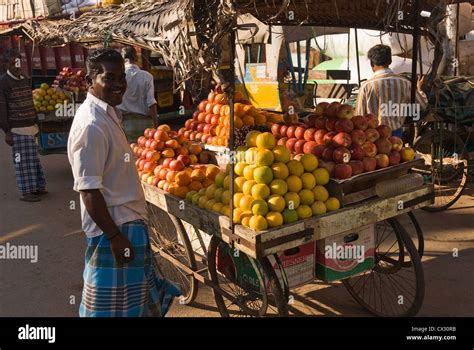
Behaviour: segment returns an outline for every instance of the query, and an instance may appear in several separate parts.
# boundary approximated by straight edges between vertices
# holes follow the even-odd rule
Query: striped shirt
[[[376,72],[373,77],[362,84],[358,96],[356,110],[356,115],[364,115],[370,113],[377,115],[380,123],[390,126],[393,131],[402,127],[407,116],[413,116],[413,113],[418,113],[425,109],[427,104],[427,99],[425,94],[417,91],[416,96],[417,105],[411,107],[411,81],[392,72],[392,70],[387,68]]]

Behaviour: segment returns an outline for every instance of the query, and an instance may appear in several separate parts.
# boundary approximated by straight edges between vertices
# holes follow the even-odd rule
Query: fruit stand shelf
[[[236,225],[234,235],[231,231],[229,218],[220,214],[202,209],[177,197],[148,184],[142,183],[146,200],[150,203],[203,231],[211,235],[215,235],[244,253],[254,258],[263,257],[289,249],[298,247],[307,242],[314,241],[356,229],[369,224],[373,224],[431,204],[434,197],[432,185],[424,185],[413,191],[384,199],[378,198],[368,200],[362,203],[322,215],[299,221],[264,231],[256,232],[242,225]]]

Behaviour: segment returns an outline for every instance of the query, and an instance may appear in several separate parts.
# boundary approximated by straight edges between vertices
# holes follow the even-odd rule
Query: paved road
[[[12,244],[19,245],[37,245],[39,250],[39,262],[33,263],[23,260],[0,260],[0,316],[76,316],[82,288],[82,276],[85,235],[81,232],[78,195],[72,191],[72,178],[66,155],[53,155],[42,157],[50,193],[41,203],[27,203],[19,201],[11,160],[10,149],[4,144],[3,135],[0,144],[0,238],[0,245]],[[474,197],[472,187],[455,207],[443,213],[431,214],[420,211],[417,215],[424,230],[426,239],[426,254],[423,260],[426,289],[424,303],[419,316],[473,316],[474,310],[472,268],[474,264]],[[291,292],[295,301],[290,311],[295,315],[358,316],[369,315],[351,297],[340,283],[329,284],[315,282]],[[193,307],[174,304],[169,316],[218,316],[211,290],[203,286]],[[453,257],[453,249],[458,250],[458,257]]]

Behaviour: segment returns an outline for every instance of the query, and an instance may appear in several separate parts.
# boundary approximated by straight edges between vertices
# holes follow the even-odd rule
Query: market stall
[[[421,256],[423,252],[422,234],[412,238],[395,217],[431,204],[433,197],[433,188],[410,170],[424,162],[384,125],[378,125],[376,115],[354,116],[351,106],[339,103],[319,104],[313,109],[298,113],[289,109],[283,114],[256,108],[234,86],[234,49],[230,50],[230,79],[226,80],[221,71],[223,41],[227,40],[231,48],[235,46],[238,14],[248,12],[266,24],[304,25],[372,28],[382,30],[412,31],[419,26],[421,31],[427,28],[425,20],[418,22],[417,8],[407,1],[381,2],[375,8],[371,1],[280,2],[271,6],[265,1],[209,1],[203,6],[195,7],[192,2],[165,1],[158,4],[126,5],[116,8],[93,11],[70,23],[57,24],[47,29],[40,23],[31,24],[30,35],[41,36],[44,42],[70,40],[93,46],[108,44],[113,41],[135,45],[159,52],[174,71],[176,86],[185,88],[189,81],[198,82],[204,72],[211,73],[217,84],[199,104],[194,114],[179,131],[172,131],[167,125],[145,130],[143,136],[131,145],[150,211],[151,241],[160,272],[167,278],[179,284],[183,292],[182,304],[194,301],[200,281],[213,289],[216,303],[222,316],[245,315],[249,316],[288,315],[290,289],[316,279],[328,282],[341,281],[356,301],[373,314],[381,316],[412,316],[418,312],[423,302],[424,284]],[[400,22],[394,14],[401,7],[407,16]],[[433,6],[428,0],[422,6]]]

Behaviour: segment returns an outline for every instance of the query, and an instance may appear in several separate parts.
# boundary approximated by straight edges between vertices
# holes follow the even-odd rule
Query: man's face
[[[101,64],[102,68],[101,73],[97,74],[94,78],[86,77],[88,81],[92,94],[110,105],[115,106],[121,104],[123,96],[127,86],[124,65],[123,63],[104,62]]]
[[[8,62],[8,70],[14,75],[18,77],[21,75],[21,57],[19,56],[17,57],[10,57],[9,61]]]

